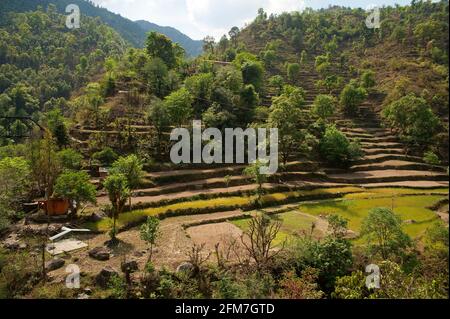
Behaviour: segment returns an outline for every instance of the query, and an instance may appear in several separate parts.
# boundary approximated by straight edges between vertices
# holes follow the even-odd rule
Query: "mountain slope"
[[[180,44],[186,51],[189,56],[197,56],[201,54],[203,49],[202,48],[203,42],[200,40],[193,40],[189,37],[182,33],[178,30],[174,28],[170,27],[164,27],[142,20],[140,20],[135,22],[146,32],[155,31],[164,34],[169,37],[172,41]]]
[[[174,28],[166,27],[161,27],[155,24],[144,21],[134,22],[117,14],[111,12],[104,8],[99,7],[89,1],[81,0],[2,0],[0,3],[0,18],[2,14],[9,12],[19,12],[34,11],[40,6],[45,9],[50,4],[54,4],[59,12],[65,14],[65,8],[70,4],[74,4],[78,5],[82,14],[92,17],[99,17],[105,23],[113,28],[127,41],[132,45],[136,47],[143,47],[146,39],[146,33],[149,31],[157,31],[167,36],[184,47],[188,55],[195,56],[201,54],[201,41],[195,41]],[[5,19],[0,19],[1,23]]]

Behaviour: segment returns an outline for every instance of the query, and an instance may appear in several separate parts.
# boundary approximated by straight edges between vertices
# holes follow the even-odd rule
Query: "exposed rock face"
[[[100,287],[105,289],[107,288],[111,278],[115,276],[118,276],[118,272],[113,268],[109,266],[105,266],[96,277],[95,280],[96,285],[100,286]]]
[[[61,268],[64,266],[65,262],[63,259],[59,258],[55,258],[49,261],[45,264],[45,267],[47,271],[53,271]]]
[[[89,256],[94,259],[101,261],[105,261],[109,260],[111,255],[109,250],[107,248],[103,247],[97,247],[89,251]]]

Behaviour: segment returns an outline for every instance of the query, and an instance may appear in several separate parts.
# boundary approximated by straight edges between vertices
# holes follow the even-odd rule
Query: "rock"
[[[135,272],[139,270],[138,264],[136,260],[132,260],[130,261],[124,262],[121,264],[121,268],[122,272],[127,273],[131,273]]]
[[[53,271],[61,268],[64,266],[65,262],[63,259],[59,258],[55,258],[49,261],[45,264],[45,267],[47,271]]]
[[[192,271],[194,267],[191,263],[186,262],[181,264],[177,267],[176,272],[180,273],[183,272],[190,272]]]
[[[20,241],[17,234],[10,234],[3,242],[3,247],[10,250],[14,250],[25,249],[27,248],[27,244],[22,242],[21,239]]]
[[[107,216],[104,213],[100,212],[95,212],[89,217],[89,221],[92,222],[97,222],[105,218]]]
[[[108,288],[108,285],[111,278],[115,276],[118,276],[118,272],[113,268],[109,266],[105,266],[96,277],[95,280],[96,285],[100,286],[100,287],[105,289]]]
[[[106,261],[110,259],[110,252],[107,248],[103,247],[97,247],[89,251],[89,256],[94,259],[101,261]]]

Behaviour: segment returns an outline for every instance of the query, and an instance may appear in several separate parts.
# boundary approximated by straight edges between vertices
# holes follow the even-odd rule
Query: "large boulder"
[[[118,272],[113,268],[109,266],[105,266],[95,278],[95,283],[102,288],[106,289],[107,288],[112,277],[118,276]]]
[[[59,258],[55,258],[49,261],[45,264],[45,267],[47,271],[53,271],[61,268],[64,266],[65,262],[63,259]]]
[[[91,258],[101,261],[106,261],[110,259],[111,254],[109,250],[107,248],[103,247],[97,247],[89,251],[89,253],[88,253]]]

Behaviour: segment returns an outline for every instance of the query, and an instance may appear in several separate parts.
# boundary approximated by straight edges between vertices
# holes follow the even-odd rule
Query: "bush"
[[[353,115],[357,113],[358,107],[367,97],[367,91],[362,87],[357,87],[354,81],[350,83],[350,84],[346,85],[340,95],[340,103],[343,108],[344,112],[348,114]]]
[[[320,142],[319,147],[321,156],[330,164],[338,166],[346,166],[352,161],[362,156],[361,147],[360,149],[359,143],[351,143],[344,134],[337,129],[333,124],[332,126],[328,126],[323,137]]]
[[[300,72],[300,64],[296,63],[291,63],[293,64],[287,64],[287,71],[288,79],[291,81],[295,80],[298,76]]]
[[[376,82],[375,78],[375,74],[373,71],[369,70],[364,72],[363,73],[361,76],[361,86],[366,89],[369,89],[375,86]]]
[[[92,158],[98,161],[103,165],[106,166],[110,166],[117,160],[119,156],[109,147],[105,147],[104,149],[100,151],[93,154]]]
[[[440,165],[441,163],[440,159],[439,158],[434,152],[430,151],[429,151],[425,153],[423,159],[424,162],[431,165]]]
[[[334,97],[330,95],[326,95],[320,94],[315,99],[312,111],[316,116],[323,120],[325,120],[333,115],[335,111],[335,108],[336,102]]]
[[[416,143],[424,145],[430,142],[430,139],[436,134],[439,124],[439,120],[425,100],[422,98],[417,97],[413,94],[409,94],[390,104],[383,110],[383,116],[388,125],[392,128],[397,129],[403,138],[410,143]]]

